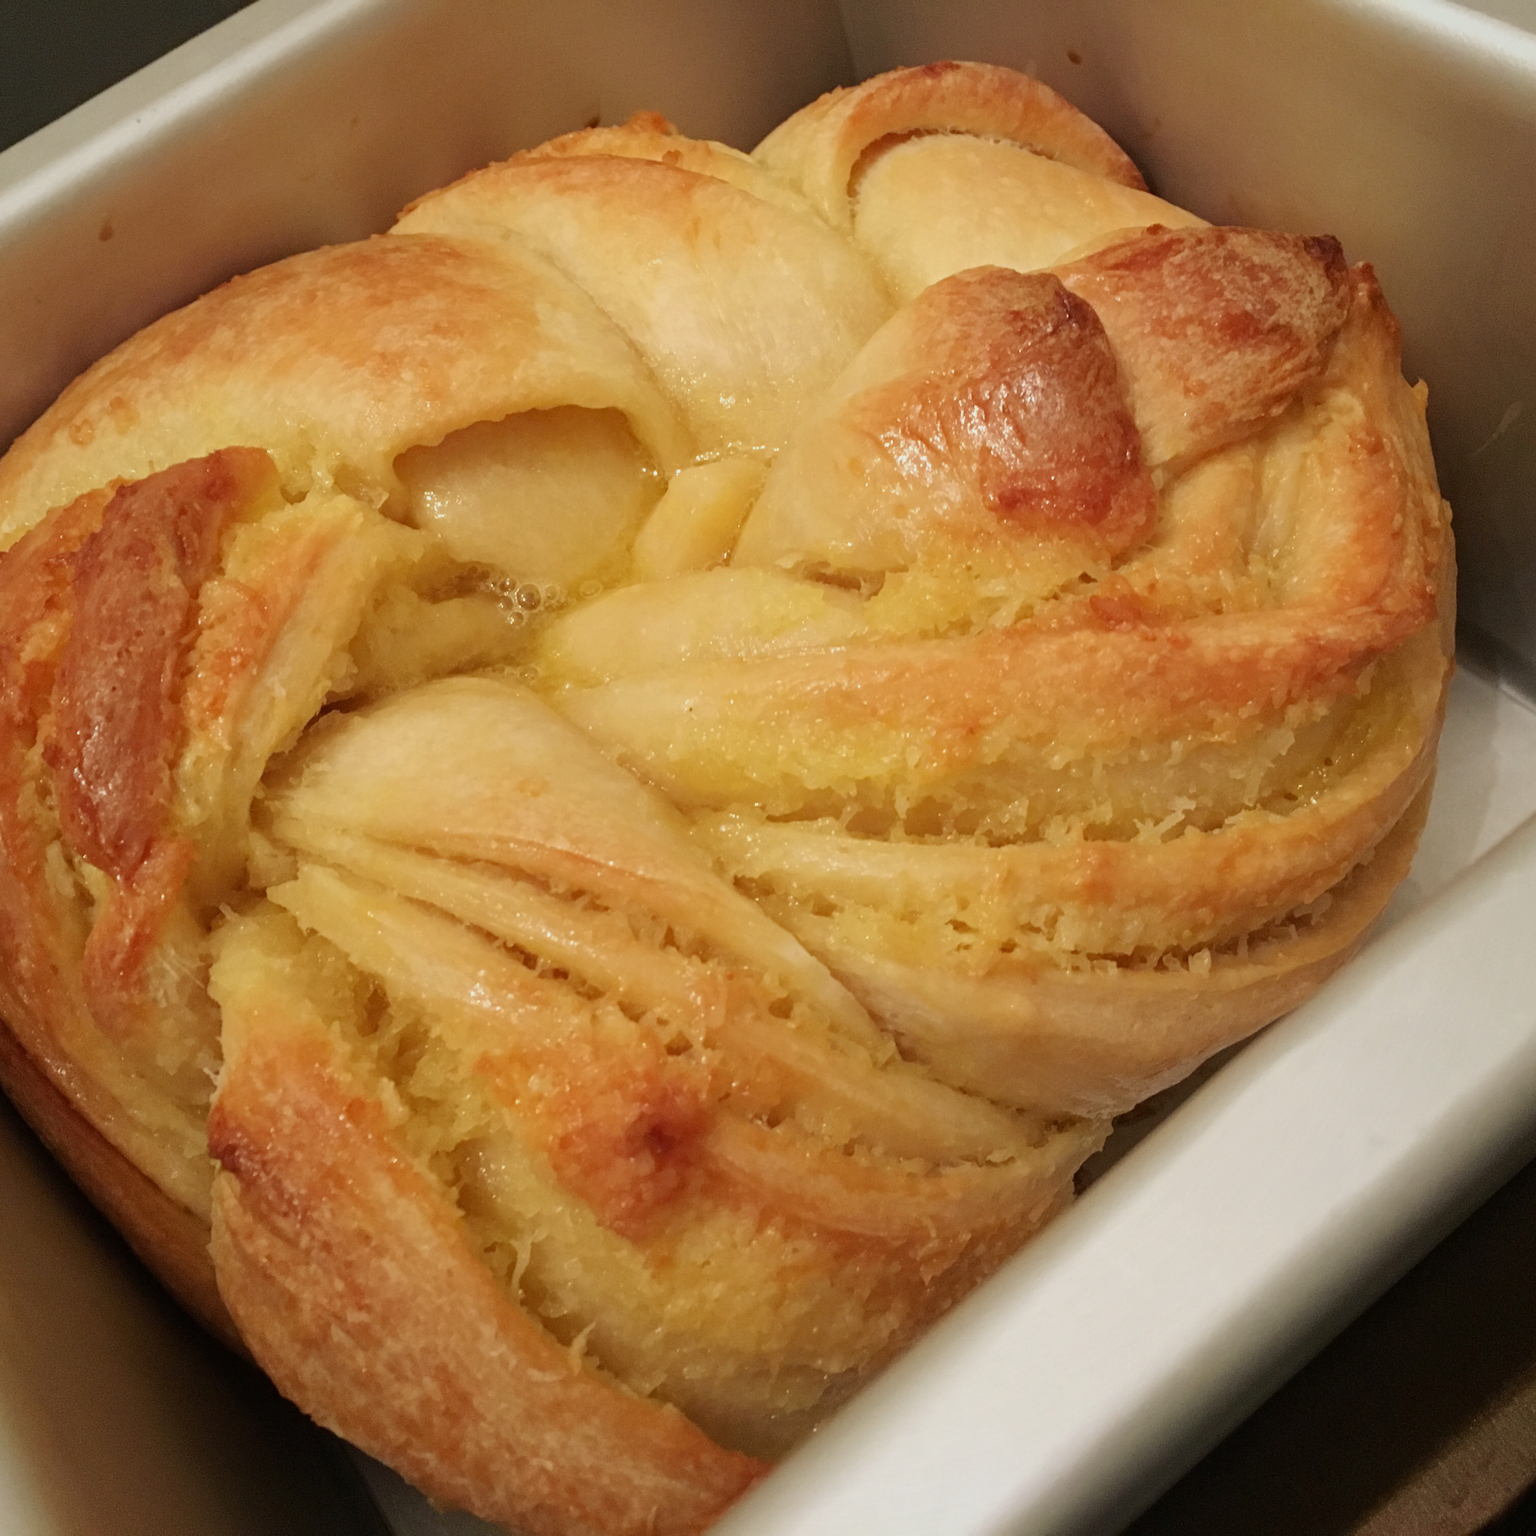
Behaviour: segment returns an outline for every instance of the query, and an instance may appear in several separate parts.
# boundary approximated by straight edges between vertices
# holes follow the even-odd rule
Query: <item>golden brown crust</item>
[[[1005,69],[984,65],[945,62],[892,71],[856,86],[832,91],[788,120],[756,147],[755,157],[785,180],[800,187],[820,213],[835,226],[848,226],[848,195],[862,155],[883,140],[925,132],[978,134],[999,138],[1136,190],[1146,187],[1138,170],[1107,134],[1048,87]]]
[[[867,573],[973,559],[986,552],[1005,563],[1016,550],[1037,562],[1042,548],[1067,543],[1074,559],[1109,559],[1144,539],[1155,516],[1155,495],[1114,355],[1093,308],[1077,300],[1052,276],[982,266],[935,284],[910,304],[871,341],[835,390],[836,412],[815,430],[801,432],[755,505],[732,557],[737,565],[817,560],[833,568]]]
[[[563,135],[510,158],[507,164],[514,165],[535,159],[600,156],[647,160],[709,177],[740,187],[754,196],[800,211],[806,211],[805,200],[783,181],[740,150],[715,142],[690,139],[657,113],[638,112],[622,125],[591,128]],[[406,207],[402,220],[439,195],[431,192]],[[476,172],[453,185],[459,186],[474,179]]]
[[[1352,285],[1340,245],[1331,238],[1304,238],[1248,229],[1149,231],[1061,268],[1061,281],[1097,311],[1130,373],[1149,462],[1155,466],[1191,453],[1205,453],[1281,411],[1300,387],[1320,372],[1349,309]]]
[[[201,587],[217,566],[221,539],[229,520],[276,489],[275,467],[260,449],[228,449],[119,488],[75,557],[71,587],[72,617],[56,668],[48,727],[40,733],[43,759],[51,773],[62,846],[111,881],[111,891],[94,921],[80,962],[85,1001],[107,1033],[123,1038],[145,1032],[145,966],[190,869],[196,850],[171,829],[172,761],[187,731],[182,711],[182,683]]]
[[[630,1379],[660,1373],[659,1391],[717,1434],[758,1446],[817,1409],[833,1378],[846,1387],[987,1269],[1062,1198],[1075,1163],[1103,1134],[1095,1123],[1041,1125],[1015,1119],[907,1069],[827,972],[712,871],[669,811],[532,696],[506,682],[448,680],[355,713],[315,740],[270,788],[268,836],[296,856],[297,878],[267,893],[313,939],[273,954],[282,928],[256,918],[227,926],[214,980],[227,1025],[271,995],[278,966],[298,978],[334,947],[352,975],[371,978],[375,1001],[329,1013],[412,1108],[398,1135],[430,1152],[445,1208],[462,1208],[487,1245],[511,1244],[520,1255],[513,1286],[554,1327],[571,1309],[590,1319],[592,1356]]]
[[[172,822],[171,764],[186,734],[180,698],[198,592],[213,567],[223,527],[273,493],[272,462],[259,450],[229,449],[114,490],[89,493],[44,519],[0,561],[5,623],[0,639],[0,705],[5,711],[0,867],[12,898],[3,932],[6,1020],[102,1133],[196,1214],[205,1212],[207,1170],[200,1127],[212,1061],[193,1017],[177,1009],[153,967],[158,952],[176,948],[181,892],[195,852]]]
[[[1197,951],[1168,966],[1064,970],[1048,965],[1001,965],[985,976],[945,972],[848,944],[833,930],[786,918],[871,1011],[899,1034],[905,1050],[945,1078],[1021,1108],[1062,1110],[1088,1116],[1119,1113],[1186,1076],[1194,1063],[1245,1037],[1304,1001],[1357,950],[1411,864],[1428,805],[1426,782],[1366,860],[1332,889],[1325,913],[1275,925],[1222,954]],[[742,869],[759,875],[761,862],[732,850]],[[1404,788],[1423,783],[1417,771]]]
[[[894,635],[842,616],[831,647],[790,630],[778,644],[604,655],[594,614],[569,623],[583,660],[562,706],[589,732],[697,816],[705,843],[913,1052],[952,1080],[1032,1108],[1114,1113],[1301,998],[1348,954],[1397,881],[1413,845],[1411,806],[1430,770],[1448,670],[1435,615],[1449,588],[1444,508],[1424,468],[1422,428],[1370,270],[1345,271],[1333,243],[1228,230],[1146,231],[1061,271],[1095,296],[1148,452],[1159,460],[1164,528],[1149,541],[1133,523],[1126,557],[1029,539],[1010,578],[1033,606],[1010,623],[955,624],[959,609],[933,614],[951,633]],[[945,379],[959,420],[991,421],[1009,370],[962,361],[951,299],[989,290],[1015,306],[1036,279],[984,269],[936,282],[875,337],[772,472],[735,548],[735,563],[898,582],[996,579],[1002,559],[972,474],[969,503],[951,487],[967,467],[966,444],[933,428],[914,433],[929,378]],[[1079,470],[1084,456],[1064,437],[1041,437],[1043,462]],[[1095,1011],[1126,1026],[1118,1047],[1087,1041]],[[1368,877],[1352,875],[1379,845],[1393,849]],[[1112,296],[1096,287],[1100,269],[1125,275]],[[627,623],[645,627],[647,611],[630,602]],[[1050,413],[1031,408],[1028,427],[1040,433]]]
[[[270,1014],[237,1024],[221,1093],[210,1123],[210,1144],[223,1169],[215,1188],[214,1249],[222,1294],[277,1385],[319,1418],[398,1468],[440,1500],[537,1535],[699,1532],[765,1469],[749,1458],[718,1449],[677,1412],[604,1386],[501,1293],[462,1230],[389,1143],[385,1110],[355,1088],[319,1020]]]
[[[80,377],[0,461],[0,545],[11,542],[46,511],[108,481],[130,480],[233,444],[259,444],[273,456],[289,495],[320,487],[394,489],[393,462],[404,450],[513,412],[568,405],[622,410],[659,466],[669,471],[685,454],[676,422],[626,341],[588,297],[528,250],[512,242],[418,236],[374,240],[305,253],[230,281],[199,301],[152,324]]]
[[[471,235],[497,229],[527,243],[581,286],[622,326],[691,429],[700,458],[728,454],[772,455],[781,448],[795,421],[889,312],[889,303],[867,261],[795,198],[763,199],[753,183],[774,178],[707,154],[687,161],[598,154],[517,157],[418,200],[396,224],[395,234]]]
[[[447,1500],[530,1531],[695,1531],[1061,1207],[1112,1116],[1305,997],[1355,949],[1409,863],[1424,813],[1450,668],[1454,561],[1422,416],[1379,285],[1329,240],[1211,227],[1153,198],[1104,134],[1041,85],[984,65],[900,70],[807,107],[750,156],[685,138],[654,115],[567,136],[417,200],[389,236],[278,262],[157,323],[85,373],[0,464],[0,1076],[87,1189],[210,1327],[230,1328],[303,1407]]]

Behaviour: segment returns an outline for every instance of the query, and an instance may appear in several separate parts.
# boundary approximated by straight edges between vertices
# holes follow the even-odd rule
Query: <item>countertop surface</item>
[[[1522,1171],[1129,1527],[1130,1536],[1447,1536],[1536,1530],[1536,1237],[1536,1164]],[[7,6],[0,62],[0,149],[25,135],[242,6],[230,0],[143,0],[131,6],[107,0],[53,0],[48,6]],[[285,1436],[304,1434],[276,1403],[262,1407]],[[318,1466],[332,1454],[317,1433]]]

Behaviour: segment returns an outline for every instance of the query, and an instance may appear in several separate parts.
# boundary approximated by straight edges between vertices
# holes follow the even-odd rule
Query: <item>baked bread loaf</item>
[[[1423,817],[1451,661],[1452,551],[1424,425],[1424,392],[1402,381],[1397,329],[1368,266],[1348,267],[1335,240],[1210,226],[1156,198],[1107,136],[1044,86],[1001,68],[951,63],[891,73],[813,103],[747,156],[647,117],[558,139],[418,200],[387,236],[298,256],[235,280],[136,336],[77,380],[0,462],[0,1002],[5,1082],[47,1140],[171,1286],[309,1412],[447,1502],[540,1535],[697,1532],[803,1433],[1058,1210],[1114,1116],[1301,1000],[1350,954],[1407,868]]]

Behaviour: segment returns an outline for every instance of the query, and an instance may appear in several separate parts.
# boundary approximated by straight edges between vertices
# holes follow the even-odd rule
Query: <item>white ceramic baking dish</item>
[[[1521,269],[1536,239],[1536,37],[1536,7],[1507,0],[1475,10],[1437,0],[1105,0],[795,1],[791,4],[509,0],[263,0],[0,157],[0,442],[22,426],[78,368],[149,318],[227,275],[297,248],[381,228],[407,198],[475,164],[590,120],[656,106],[691,133],[745,145],[822,88],[894,65],[948,56],[992,59],[1036,72],[1106,124],[1165,194],[1215,219],[1339,234],[1351,256],[1372,258],[1408,336],[1408,371],[1428,378],[1437,455],[1455,510],[1471,651],[1452,696],[1434,812],[1413,874],[1364,954],[1317,998],[1211,1074],[1054,1226],[726,1518],[729,1536],[1113,1532],[1536,1148],[1536,712],[1521,691],[1536,673],[1536,324]],[[341,1531],[349,1496],[359,1532],[376,1528],[368,1500],[278,1447],[262,1392],[180,1328],[121,1256],[16,1139],[0,1165],[0,1200],[28,1233],[0,1268],[0,1528],[54,1536],[78,1530]],[[468,1531],[365,1466],[373,1495],[397,1536]],[[251,1487],[291,1484],[297,1510],[319,1477],[330,1514],[252,1514]],[[80,1339],[89,1327],[85,1364],[49,1373],[40,1339]],[[124,1517],[116,1459],[133,1467],[133,1519]]]

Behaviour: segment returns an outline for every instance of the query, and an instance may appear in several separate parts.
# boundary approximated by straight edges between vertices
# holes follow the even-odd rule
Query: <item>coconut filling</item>
[[[1188,835],[1267,827],[1284,842],[1287,818],[1322,804],[1340,784],[1346,801],[1388,793],[1431,720],[1441,675],[1432,637],[1414,637],[1372,663],[1364,640],[1358,663],[1293,696],[1260,699],[1238,710],[1216,703],[1142,707],[1111,667],[1084,673],[1073,658],[1098,644],[1100,604],[1151,638],[1183,629],[1198,643],[1214,689],[1283,646],[1298,658],[1330,639],[1331,616],[1313,592],[1334,567],[1319,509],[1333,504],[1329,464],[1352,462],[1341,446],[1360,410],[1351,390],[1311,389],[1254,438],[1171,472],[1160,489],[1157,526],[1149,543],[1055,598],[1048,623],[1011,629],[973,585],[969,614],[930,609],[927,626],[909,596],[931,572],[889,572],[873,593],[847,589],[802,572],[734,567],[622,590],[562,616],[540,636],[540,663],[560,708],[594,739],[708,825],[759,820],[895,844],[967,842],[984,848],[1165,843]],[[1084,960],[1114,952],[1130,961],[1227,942],[1288,914],[1271,904],[1228,911],[1225,924],[1141,934],[1081,933]],[[1019,913],[1009,932],[1032,948],[1042,920]],[[1061,959],[1069,943],[1049,918],[1040,951]],[[735,868],[719,839],[707,838],[714,853]],[[1109,654],[1138,659],[1130,643]],[[1297,845],[1311,833],[1299,819]]]
[[[269,766],[292,749],[312,723],[363,698],[393,694],[436,676],[516,664],[526,648],[532,618],[563,603],[566,593],[622,570],[635,529],[660,492],[658,477],[620,412],[560,408],[480,424],[399,456],[399,485],[383,488],[348,464],[267,489],[233,511],[219,545],[216,567],[196,591],[195,619],[179,668],[179,737],[171,757],[164,837],[191,847],[185,879],[164,906],[134,982],[132,1028],[118,1022],[109,1047],[90,1029],[73,1046],[143,1127],[171,1149],[152,1163],[155,1179],[191,1210],[206,1212],[208,1176],[203,1124],[221,1058],[219,1011],[207,995],[208,935],[224,907],[264,880],[273,852],[251,823]],[[110,908],[114,884],[98,869],[55,839],[46,862],[78,949]],[[52,814],[50,783],[39,758],[30,775]],[[489,539],[484,531],[497,524],[522,529],[521,542]],[[619,552],[594,563],[589,547]]]
[[[510,662],[525,648],[528,618],[626,560],[635,527],[659,495],[658,478],[620,412],[563,408],[474,424],[434,446],[409,449],[395,463],[403,496],[361,491],[357,497],[320,488],[231,528],[218,571],[199,593],[198,631],[185,668],[186,741],[174,768],[174,825],[199,846],[191,887],[196,908],[208,915],[241,884],[248,859],[250,808],[270,761],[288,750],[323,709],[352,699],[390,694],[437,676]]]
[[[1362,689],[1301,730],[1277,727],[1263,740],[1269,751],[1148,745],[1118,762],[1080,760],[1034,778],[1012,773],[1021,801],[1006,800],[1007,763],[976,776],[970,800],[963,780],[910,808],[905,815],[770,818],[738,807],[696,816],[700,842],[773,917],[820,954],[829,924],[845,941],[924,966],[955,967],[979,976],[1009,955],[1067,969],[1155,968],[1202,951],[1244,953],[1269,925],[1310,921],[1327,909],[1324,892],[1345,874],[1326,855],[1330,835],[1342,835],[1358,857],[1356,819],[1369,816],[1383,831],[1420,785],[1412,771],[1433,702],[1415,691],[1435,637],[1425,634],[1379,661]],[[1220,863],[1223,848],[1268,846],[1272,856],[1250,870]],[[1117,881],[1107,893],[1091,877],[1096,849],[1117,862]],[[1168,777],[1184,781],[1185,795],[1168,797]],[[1184,886],[1190,900],[1170,902],[1169,889]]]
[[[566,930],[591,930],[546,960],[367,883],[312,866],[272,895],[318,934],[307,937],[270,907],[225,927],[221,949],[279,941],[383,1101],[396,1105],[399,1144],[461,1210],[469,1238],[509,1292],[581,1360],[678,1406],[718,1440],[763,1454],[778,1454],[904,1341],[933,1302],[920,1294],[924,1252],[938,1269],[966,1245],[970,1225],[995,1236],[1043,1218],[1097,1131],[1013,1120],[896,1062],[883,1071],[803,1006],[728,977],[722,964],[632,938],[659,973],[611,990],[556,963],[577,949],[611,955],[624,918],[564,899]],[[589,1094],[598,1105],[636,1071],[635,1061],[709,1080],[705,1106],[716,1123],[679,1159],[660,1159],[643,1134],[630,1159],[670,1196],[652,1210],[644,1187],[614,1195],[571,1151],[585,1131],[561,1118],[569,1094]],[[714,983],[740,994],[713,1028],[700,1016],[697,997]],[[595,1204],[574,1196],[560,1175],[596,1177]],[[664,1116],[649,1139],[670,1152]],[[622,1163],[621,1148],[600,1143],[599,1154]],[[216,966],[214,993],[232,1004]]]
[[[156,834],[166,847],[187,849],[186,865],[159,912],[146,919],[141,963],[122,1001],[132,1010],[130,1029],[118,1019],[107,1049],[88,1034],[71,1046],[163,1150],[137,1153],[163,1188],[192,1211],[207,1214],[209,1176],[204,1123],[221,1057],[219,1011],[206,994],[208,927],[244,884],[251,851],[249,812],[269,760],[289,747],[327,701],[348,688],[354,669],[347,647],[377,589],[402,577],[418,556],[421,540],[348,495],[317,489],[285,500],[274,478],[265,492],[233,508],[219,546],[216,569],[199,583],[189,638],[179,666],[177,741],[170,757],[164,823]],[[91,864],[55,843],[49,859],[57,890],[81,906],[81,933],[110,918],[111,881]],[[198,469],[196,463],[165,471],[161,481]]]
[[[399,1144],[462,1214],[468,1239],[515,1298],[581,1359],[638,1392],[670,1400],[721,1442],[772,1455],[789,1443],[1053,1210],[1102,1125],[1012,1114],[943,1085],[904,1061],[812,960],[714,875],[659,808],[649,826],[627,799],[606,807],[604,795],[645,796],[521,689],[504,682],[462,680],[432,685],[324,729],[270,787],[262,808],[270,898],[224,927],[213,984],[223,1006],[235,1008],[252,945],[284,948],[377,1097],[391,1105]],[[435,848],[413,826],[415,772],[432,774],[433,744],[440,744],[449,802],[504,818],[504,833],[448,826]],[[544,733],[556,744],[531,746],[557,787],[534,786],[514,744]],[[641,840],[615,856],[600,841],[608,810]],[[536,824],[565,784],[571,789],[540,845]],[[455,776],[472,742],[487,743],[482,765]],[[599,860],[561,850],[588,837]]]

